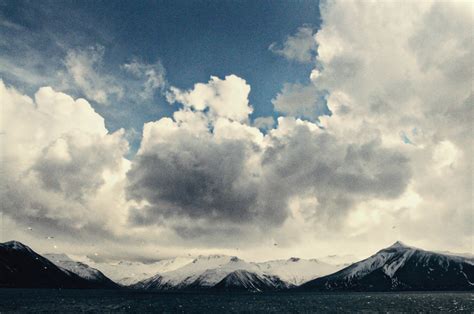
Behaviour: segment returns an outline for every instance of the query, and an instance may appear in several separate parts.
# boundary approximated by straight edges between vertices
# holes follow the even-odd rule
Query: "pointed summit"
[[[31,251],[31,249],[29,247],[18,241],[13,240],[4,243],[2,244],[9,248],[15,250],[22,250]]]
[[[407,245],[400,241],[397,241],[389,247],[388,246],[388,250],[390,248],[407,248],[411,247]]]

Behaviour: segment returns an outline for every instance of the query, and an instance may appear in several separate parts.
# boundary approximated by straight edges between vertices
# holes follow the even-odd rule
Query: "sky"
[[[1,241],[17,239],[40,251],[100,256],[105,259],[149,260],[191,254],[230,254],[251,260],[352,254],[362,258],[398,240],[424,249],[473,253],[473,154],[472,149],[473,3],[458,1],[451,2],[271,1],[20,1],[0,0],[1,201]]]

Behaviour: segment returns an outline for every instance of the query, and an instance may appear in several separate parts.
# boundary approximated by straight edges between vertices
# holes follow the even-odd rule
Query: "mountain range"
[[[397,242],[391,246],[381,250],[367,259],[348,265],[333,265],[317,259],[301,259],[293,257],[286,260],[277,260],[258,263],[247,262],[235,256],[215,255],[170,259],[149,263],[123,261],[114,263],[95,262],[91,259],[83,259],[73,258],[64,254],[47,254],[41,256],[25,245],[16,241],[0,243],[0,287],[49,288],[123,288],[152,291],[193,291],[197,290],[222,291],[278,291],[291,289],[309,291],[394,291],[417,290],[474,290],[474,258],[426,251]]]
[[[261,263],[250,263],[238,258],[234,256],[218,255],[211,255],[209,256],[200,256],[193,260],[188,264],[180,268],[171,271],[160,273],[152,277],[136,283],[132,287],[137,289],[156,290],[190,290],[208,288],[215,288],[222,287],[226,289],[233,287],[237,290],[237,286],[250,287],[255,290],[280,290],[290,288],[317,277],[334,272],[343,267],[331,265],[314,260],[304,260],[296,258],[291,258],[288,260],[278,260]]]

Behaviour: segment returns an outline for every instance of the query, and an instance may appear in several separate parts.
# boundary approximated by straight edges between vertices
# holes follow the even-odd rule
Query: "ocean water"
[[[352,313],[357,312],[370,313],[381,312],[388,313],[411,312],[457,312],[474,313],[474,293],[462,292],[437,292],[383,293],[310,293],[306,292],[290,293],[239,293],[220,294],[200,293],[152,293],[131,291],[83,290],[16,289],[0,289],[0,313],[21,312],[29,312],[33,313],[50,312],[70,313],[77,312],[124,313],[128,312],[141,313],[147,312],[164,313],[271,313],[324,313],[328,312],[339,313]]]

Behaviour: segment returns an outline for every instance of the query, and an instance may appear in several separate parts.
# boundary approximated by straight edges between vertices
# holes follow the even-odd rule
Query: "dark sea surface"
[[[317,312],[348,313],[361,312],[366,313],[433,312],[457,312],[474,313],[474,293],[464,292],[427,292],[393,293],[311,293],[307,292],[287,293],[192,293],[152,293],[122,290],[118,291],[106,290],[61,290],[39,289],[0,289],[0,313],[21,312],[58,312],[62,313],[81,312],[117,313],[126,312],[142,313],[146,312],[165,313],[265,313],[313,313]]]

